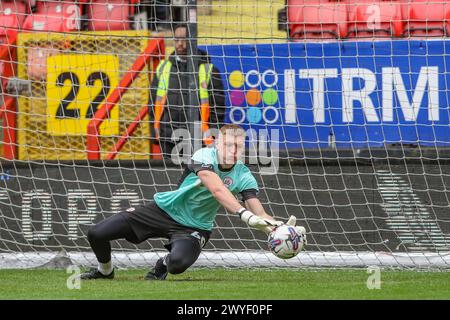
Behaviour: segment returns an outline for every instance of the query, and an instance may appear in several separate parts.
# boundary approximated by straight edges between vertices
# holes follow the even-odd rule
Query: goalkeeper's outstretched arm
[[[230,212],[238,214],[242,220],[250,226],[267,233],[271,232],[274,228],[284,223],[276,220],[266,213],[260,201],[256,198],[250,198],[245,201],[246,210],[239,202],[223,183],[219,176],[215,172],[208,170],[203,170],[196,173],[205,187],[210,191],[220,204],[226,208]],[[306,235],[306,231],[304,227],[300,226],[296,226],[296,216],[291,216],[285,224],[295,227],[299,234]]]
[[[253,213],[258,216],[264,219],[271,221],[275,221],[274,218],[267,214],[263,206],[258,198],[250,198],[245,201],[245,207]]]
[[[270,215],[266,214],[258,199],[254,199],[257,201],[251,201],[251,207],[258,212],[254,212],[250,211],[243,207],[239,202],[223,183],[219,176],[215,172],[208,170],[202,170],[197,174],[203,184],[212,194],[222,206],[230,212],[238,214],[242,220],[251,226],[261,230],[267,233],[271,231],[276,226],[283,224],[283,222],[277,221],[272,217]]]

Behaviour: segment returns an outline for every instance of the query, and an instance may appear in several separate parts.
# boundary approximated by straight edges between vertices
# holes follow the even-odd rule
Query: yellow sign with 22
[[[86,135],[88,124],[96,112],[118,84],[119,80],[119,61],[117,56],[107,55],[75,54],[71,55],[57,55],[47,58],[47,85],[46,89],[47,103],[47,132],[53,135]],[[119,107],[115,106],[111,111],[109,119],[105,120],[100,127],[100,135],[117,135],[119,131]]]

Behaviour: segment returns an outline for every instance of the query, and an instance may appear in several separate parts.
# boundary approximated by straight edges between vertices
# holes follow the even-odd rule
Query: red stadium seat
[[[62,1],[56,1],[38,1],[36,7],[36,12],[29,15],[25,21],[23,27],[24,31],[41,31],[66,32],[80,30],[81,6],[78,2]]]
[[[23,26],[23,31],[41,31],[62,32],[66,32],[75,31],[80,29],[80,18],[75,11],[72,15],[44,15],[34,14],[27,17]]]
[[[414,1],[409,1],[402,4],[403,16],[405,20],[407,20],[406,28],[404,32],[405,36],[418,37],[442,37],[450,34],[446,21],[449,17],[450,9],[450,3],[446,0],[416,0]]]
[[[7,43],[6,39],[7,31],[11,30],[19,32],[22,26],[26,16],[27,11],[25,3],[16,1],[0,1],[0,43]]]
[[[23,26],[23,31],[40,31],[63,32],[68,32],[72,31],[79,30],[79,19],[62,16],[44,15],[39,15],[35,14],[29,16],[26,20]]]
[[[288,21],[290,32],[290,37],[295,40],[306,39],[329,39],[344,38],[347,34],[348,27],[347,24],[348,17],[347,13],[346,4],[320,1],[310,2],[306,2],[303,0],[290,0],[288,3]]]
[[[375,37],[402,37],[404,30],[404,22],[402,18],[402,8],[399,2],[392,2],[371,0],[363,2],[360,0],[353,4],[349,4],[348,9],[349,18],[348,37],[358,37],[362,38]]]
[[[61,14],[69,9],[74,5],[78,7],[81,13],[82,9],[82,5],[86,0],[46,0],[44,1],[37,1],[36,6],[36,12],[34,13],[41,14],[50,14],[52,15]]]
[[[131,16],[134,14],[134,1],[124,0],[94,0],[87,5],[88,25],[88,29],[94,31],[117,30],[131,30],[132,20]]]
[[[15,30],[19,30],[22,25],[27,13],[26,4],[22,2],[16,1],[0,1],[0,33],[2,33],[5,29],[10,28]]]

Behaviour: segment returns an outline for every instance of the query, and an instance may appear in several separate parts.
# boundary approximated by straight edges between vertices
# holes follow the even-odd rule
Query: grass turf
[[[0,299],[450,299],[450,272],[432,272],[381,270],[381,290],[369,290],[366,285],[369,274],[363,269],[219,269],[191,269],[180,275],[170,275],[166,281],[150,282],[143,279],[148,270],[136,269],[134,270],[116,270],[115,280],[100,280],[82,281],[80,290],[69,290],[66,285],[67,279],[70,275],[64,270],[0,270]]]

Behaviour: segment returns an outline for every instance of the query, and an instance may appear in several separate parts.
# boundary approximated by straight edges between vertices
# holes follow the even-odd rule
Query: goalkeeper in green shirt
[[[221,205],[229,212],[234,213],[250,226],[268,233],[275,227],[284,223],[274,219],[266,213],[257,196],[259,190],[256,180],[250,171],[240,159],[245,148],[245,131],[237,125],[229,124],[221,128],[215,147],[206,147],[195,152],[187,166],[176,190],[156,193],[153,200],[150,204],[127,209],[98,223],[88,231],[88,240],[98,260],[98,267],[80,275],[82,279],[114,278],[114,270],[111,260],[110,240],[125,239],[136,244],[151,238],[168,238],[170,243],[166,247],[170,253],[160,259],[145,278],[149,280],[164,280],[168,273],[175,274],[182,273],[196,261],[210,236],[218,209]],[[295,227],[295,217],[291,216],[287,224]],[[297,232],[304,235],[306,230],[302,227],[296,227]],[[236,198],[236,194],[241,194],[245,207]]]

